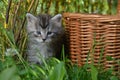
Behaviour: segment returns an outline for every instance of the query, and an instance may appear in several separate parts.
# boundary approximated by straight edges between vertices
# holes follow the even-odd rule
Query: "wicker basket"
[[[72,62],[79,65],[80,66],[85,64],[88,59],[88,63],[94,62],[95,65],[99,65],[97,64],[100,63],[106,69],[113,67],[114,67],[115,71],[116,70],[120,69],[118,68],[119,66],[117,61],[120,60],[120,17],[119,15],[113,16],[97,15],[91,14],[87,14],[69,13],[64,13],[63,15],[66,27],[66,32],[68,44],[67,45],[69,48],[70,57]]]

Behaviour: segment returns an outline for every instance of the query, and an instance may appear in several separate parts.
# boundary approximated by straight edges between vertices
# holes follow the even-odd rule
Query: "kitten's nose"
[[[44,41],[47,39],[42,39]]]

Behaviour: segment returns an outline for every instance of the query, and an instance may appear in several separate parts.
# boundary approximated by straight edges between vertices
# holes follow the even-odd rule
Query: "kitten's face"
[[[43,42],[50,42],[51,41],[59,38],[61,33],[62,33],[61,18],[62,17],[61,14],[55,15],[57,16],[52,17],[49,15],[39,15],[36,17],[29,13],[27,13],[26,17],[27,15],[27,28],[28,36],[34,41],[41,42],[45,43]]]

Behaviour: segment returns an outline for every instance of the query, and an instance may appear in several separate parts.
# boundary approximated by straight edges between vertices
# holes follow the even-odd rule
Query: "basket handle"
[[[120,14],[120,0],[118,0],[117,9],[117,14]]]

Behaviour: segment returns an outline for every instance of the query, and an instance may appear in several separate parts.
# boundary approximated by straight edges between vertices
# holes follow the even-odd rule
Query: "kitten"
[[[42,63],[42,59],[41,61],[40,56],[44,58],[45,60],[49,58],[50,57],[56,56],[59,57],[61,50],[63,41],[64,31],[63,27],[62,26],[62,15],[60,14],[58,14],[53,17],[52,17],[49,15],[45,14],[41,14],[37,16],[33,16],[32,14],[28,13],[26,15],[27,21],[27,25],[28,41],[28,48],[27,53],[28,61],[31,63],[36,63],[34,64],[38,63],[40,64]]]

